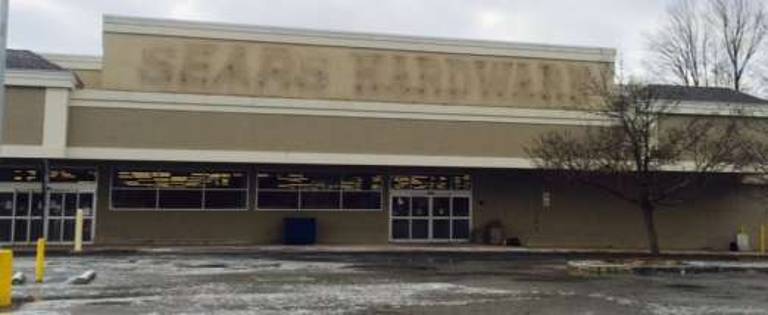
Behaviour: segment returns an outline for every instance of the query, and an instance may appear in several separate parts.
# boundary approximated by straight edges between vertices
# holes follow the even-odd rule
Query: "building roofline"
[[[5,75],[5,86],[12,86],[44,87],[59,88],[65,88],[72,89],[77,87],[78,83],[77,79],[72,72],[68,71],[34,70],[22,69],[7,69]]]
[[[463,54],[551,59],[602,62],[615,62],[616,50],[611,48],[522,43],[496,41],[441,38],[369,33],[323,31],[306,29],[189,21],[109,15],[104,15],[103,20],[103,32],[108,33],[116,33],[171,36],[198,38],[238,40],[348,47]]]
[[[51,62],[63,68],[71,70],[101,70],[102,66],[102,57],[95,55],[66,54],[57,53],[41,53],[39,54]]]

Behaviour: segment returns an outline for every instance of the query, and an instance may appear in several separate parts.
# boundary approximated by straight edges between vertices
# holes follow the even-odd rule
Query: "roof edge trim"
[[[197,38],[220,39],[316,45],[428,52],[533,58],[601,62],[615,62],[616,50],[612,48],[537,44],[494,41],[443,38],[367,33],[324,31],[295,28],[288,28],[219,23],[186,21],[178,20],[106,15],[103,18],[103,32],[108,33],[116,33],[171,36]]]

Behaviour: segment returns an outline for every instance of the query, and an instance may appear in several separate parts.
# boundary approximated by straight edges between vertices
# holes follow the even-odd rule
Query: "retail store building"
[[[106,16],[103,25],[103,56],[94,57],[10,51],[0,179],[0,243],[20,245],[44,236],[56,244],[72,241],[74,210],[86,209],[86,241],[95,244],[281,244],[284,217],[315,217],[319,244],[378,244],[408,242],[467,242],[494,221],[500,224],[506,237],[519,239],[525,246],[640,248],[646,246],[641,214],[634,207],[594,190],[546,180],[525,154],[525,148],[535,136],[550,130],[579,130],[588,125],[610,125],[609,121],[586,110],[595,99],[583,85],[613,70],[615,52],[609,49],[346,33]],[[766,219],[761,200],[754,198],[754,186],[738,184],[720,187],[704,198],[658,214],[658,226],[662,247],[680,249],[725,249],[740,225],[753,229]],[[719,90],[687,95],[691,114],[716,114],[707,110],[728,101],[761,106],[763,100]],[[48,206],[43,208],[42,179],[44,160],[49,165]]]

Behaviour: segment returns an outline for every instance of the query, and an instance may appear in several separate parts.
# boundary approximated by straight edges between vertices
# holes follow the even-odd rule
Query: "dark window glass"
[[[443,220],[432,220],[433,226],[433,238],[442,239],[450,239],[451,236],[450,231],[450,220],[447,219]]]
[[[207,172],[200,172],[180,170],[118,170],[113,176],[113,183],[115,187],[140,188],[202,188],[207,176]]]
[[[411,186],[410,177],[406,176],[399,175],[397,176],[393,176],[392,179],[392,189],[399,190],[407,190],[411,189]]]
[[[452,216],[463,217],[469,216],[469,198],[463,197],[454,197],[453,200],[453,209]]]
[[[300,209],[339,209],[340,205],[340,192],[338,191],[327,192],[323,191],[301,191],[301,202]]]
[[[281,191],[259,191],[258,198],[258,207],[261,209],[298,209],[298,191],[289,191],[285,192]]]
[[[67,220],[64,220],[63,229],[63,241],[72,241],[74,240],[75,220],[71,219]]]
[[[39,177],[40,172],[36,169],[26,168],[0,168],[0,182],[39,182],[40,178]]]
[[[242,189],[247,188],[247,178],[246,173],[242,172],[211,172],[207,174],[205,188],[238,188]]]
[[[471,177],[468,175],[416,175],[408,176],[402,175],[392,176],[391,188],[397,190],[471,190]]]
[[[202,209],[202,190],[159,190],[159,208],[164,209]]]
[[[42,237],[43,235],[43,220],[39,219],[35,220],[31,220],[30,223],[30,239],[31,241],[35,241]]]
[[[409,197],[392,197],[392,207],[393,211],[392,216],[410,216],[410,210],[411,204],[410,206],[411,201]]]
[[[74,193],[67,193],[64,197],[64,216],[74,216],[76,215],[77,205],[77,198],[78,194]]]
[[[31,214],[33,216],[42,216],[43,212],[43,195],[40,193],[32,193]]]
[[[158,171],[153,173],[153,179],[155,182],[157,187],[162,188],[202,188],[206,179],[206,173],[202,172],[184,171],[175,170],[171,171]]]
[[[450,198],[446,197],[436,197],[432,199],[433,205],[433,216],[444,217],[449,216],[450,212]]]
[[[416,190],[427,190],[432,188],[431,178],[430,176],[420,175],[414,175],[416,176],[411,176],[411,189]]]
[[[113,208],[120,209],[156,209],[156,204],[157,190],[113,190],[111,194]]]
[[[458,176],[453,176],[451,177],[452,185],[452,189],[455,190],[471,190],[472,185],[471,178],[469,175],[456,175]]]
[[[412,200],[412,216],[429,216],[429,198],[423,197],[413,197]]]
[[[382,176],[376,175],[369,175],[359,174],[357,175],[346,175],[342,177],[341,186],[342,190],[352,190],[356,191],[365,190],[381,190],[383,180]]]
[[[411,220],[411,239],[427,239],[429,236],[428,231],[429,233],[429,220],[424,220],[418,219],[420,220]]]
[[[462,219],[460,220],[453,220],[452,225],[453,223],[453,239],[468,239],[469,237],[469,220],[466,220]]]
[[[118,170],[113,172],[112,181],[114,187],[139,188],[156,188],[156,184],[154,180],[153,171],[149,170]]]
[[[49,173],[50,181],[53,182],[96,182],[96,170],[87,168],[57,168],[55,169],[51,169]]]
[[[49,206],[49,215],[53,217],[59,217],[63,215],[63,211],[64,203],[63,201],[64,195],[59,193],[52,193],[51,195],[50,193]]]
[[[379,175],[359,174],[344,175],[321,173],[262,172],[258,174],[258,191],[259,209],[295,209],[318,210],[349,209],[381,209],[381,193],[383,177]],[[297,195],[291,192],[296,190],[301,191],[301,199],[298,205],[290,198]],[[346,196],[342,198],[342,190]]]
[[[29,194],[27,193],[18,193],[16,194],[16,198],[15,215],[18,216],[28,216],[29,214]]]
[[[243,190],[206,190],[205,195],[205,209],[247,209],[247,192]]]
[[[10,242],[11,240],[12,224],[12,220],[10,219],[0,219],[0,242]]]
[[[12,193],[0,193],[0,217],[7,216],[12,216],[13,214],[13,208],[14,194]]]
[[[78,208],[83,209],[83,212],[84,216],[92,216],[93,214],[94,207],[93,206],[94,201],[93,198],[94,197],[93,193],[80,193],[79,196],[79,203]]]
[[[435,190],[450,190],[450,181],[448,176],[431,176],[430,179],[430,189]]]
[[[62,232],[62,220],[49,220],[48,235],[48,240],[50,241],[57,242],[61,240]]]
[[[307,181],[299,188],[304,191],[311,190],[326,190],[324,191],[333,190],[339,190],[340,186],[339,177],[333,174],[306,174]]]
[[[343,192],[343,200],[342,209],[381,209],[381,192]]]
[[[16,219],[14,223],[15,223],[14,229],[14,241],[19,242],[24,242],[28,241],[27,232],[28,225],[28,221],[25,219]]]
[[[297,190],[299,187],[308,184],[308,179],[303,174],[297,173],[258,173],[258,185],[259,189],[268,189],[291,190]]]
[[[409,239],[409,232],[410,228],[409,224],[409,220],[401,219],[392,220],[392,235],[393,239]]]

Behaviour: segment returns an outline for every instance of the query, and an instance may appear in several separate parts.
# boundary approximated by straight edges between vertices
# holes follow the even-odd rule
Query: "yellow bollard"
[[[75,226],[74,252],[78,253],[82,251],[83,228],[83,209],[77,209],[76,215]]]
[[[37,242],[36,255],[36,259],[35,278],[37,283],[43,283],[45,274],[45,254],[46,240],[43,238],[39,238]]]
[[[10,307],[12,302],[11,300],[12,292],[13,256],[12,251],[8,250],[0,250],[0,309]]]

